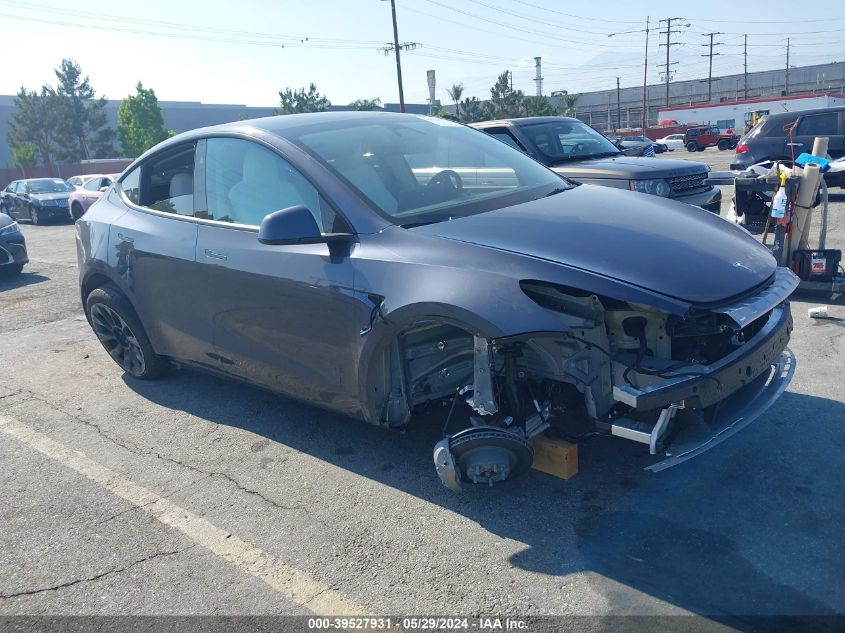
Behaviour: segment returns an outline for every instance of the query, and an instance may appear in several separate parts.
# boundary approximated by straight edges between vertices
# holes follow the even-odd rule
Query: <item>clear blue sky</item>
[[[127,96],[139,79],[162,99],[276,106],[280,89],[313,83],[337,105],[375,96],[389,102],[398,101],[394,59],[376,50],[393,39],[389,3],[383,0],[239,0],[235,2],[186,0],[145,0],[141,2],[89,0],[0,1],[0,53],[4,62],[0,80],[0,94],[14,94],[22,85],[32,89],[55,79],[51,71],[64,56],[78,61],[98,92],[116,100]],[[426,69],[437,70],[437,97],[447,103],[446,86],[462,82],[467,96],[489,97],[489,87],[502,70],[512,69],[515,87],[534,95],[533,57],[543,57],[546,94],[559,88],[577,92],[614,87],[617,75],[624,86],[642,84],[643,32],[607,38],[607,33],[643,29],[648,14],[653,22],[664,17],[686,17],[673,52],[677,80],[707,77],[703,32],[720,31],[713,75],[742,71],[742,33],[749,33],[749,70],[784,67],[787,36],[792,36],[792,65],[845,60],[845,2],[829,1],[802,4],[782,0],[754,3],[719,0],[704,2],[571,2],[540,0],[397,0],[400,41],[419,42],[420,48],[402,54],[406,101],[423,103],[427,97]],[[651,37],[649,75],[655,81],[666,49],[657,47],[660,35]],[[840,87],[843,77],[825,79]]]

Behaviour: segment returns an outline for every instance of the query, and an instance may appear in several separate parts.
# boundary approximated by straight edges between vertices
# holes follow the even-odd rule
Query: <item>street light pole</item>
[[[647,16],[646,24],[646,28],[623,32],[612,33],[608,34],[608,38],[617,35],[621,35],[644,32],[646,37],[645,42],[644,67],[643,94],[643,101],[642,124],[644,135],[648,120],[648,92],[647,88],[648,54],[649,39],[650,25],[649,16]],[[655,27],[655,30],[660,27]]]

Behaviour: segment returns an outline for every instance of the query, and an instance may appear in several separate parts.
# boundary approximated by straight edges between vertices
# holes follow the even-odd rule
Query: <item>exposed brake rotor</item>
[[[524,473],[530,468],[533,461],[533,449],[527,440],[513,432],[492,426],[469,427],[435,444],[434,455],[436,469],[444,485],[455,491],[460,491],[460,480],[481,484],[492,485]]]

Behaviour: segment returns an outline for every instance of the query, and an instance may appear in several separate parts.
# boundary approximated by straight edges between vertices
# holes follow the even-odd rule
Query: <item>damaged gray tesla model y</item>
[[[404,429],[429,403],[442,403],[442,419],[453,431],[434,446],[435,470],[446,485],[459,490],[462,481],[492,484],[523,473],[533,461],[531,437],[541,433],[570,437],[605,433],[643,444],[644,462],[655,471],[685,460],[720,442],[762,413],[785,390],[795,368],[787,345],[792,325],[788,301],[797,279],[742,229],[702,209],[644,194],[570,183],[518,151],[478,131],[441,119],[398,114],[353,112],[280,116],[197,130],[168,139],[138,159],[76,225],[81,292],[87,318],[106,350],[125,371],[138,378],[155,379],[170,365],[190,366],[252,383],[390,429]]]

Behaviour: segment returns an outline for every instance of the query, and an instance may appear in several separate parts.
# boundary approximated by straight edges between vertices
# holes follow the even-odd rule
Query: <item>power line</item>
[[[555,22],[540,18],[531,16],[504,8],[498,7],[482,0],[469,0],[473,3],[504,14],[537,24],[541,24],[545,26],[550,26],[573,32],[600,35],[605,35],[603,32],[580,29],[559,22]]]
[[[537,5],[523,0],[512,0],[514,2],[540,10],[565,16],[571,18],[595,22],[599,22],[621,24],[638,24],[638,21],[631,21],[613,20],[594,17],[580,16]]]
[[[559,41],[563,41],[575,44],[580,44],[594,46],[596,42],[585,41],[581,40],[574,40],[570,37],[560,36],[551,33],[538,31],[534,29],[523,28],[487,17],[478,15],[462,9],[444,3],[437,0],[424,0],[429,3],[447,10],[467,16],[475,20],[479,20],[502,27],[510,31],[514,30],[538,37]]]

